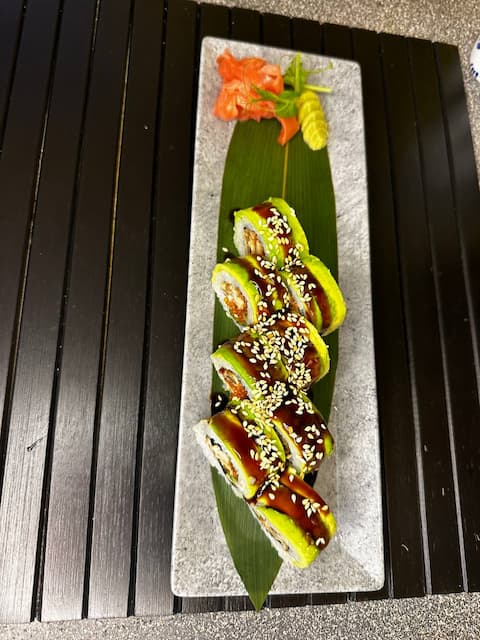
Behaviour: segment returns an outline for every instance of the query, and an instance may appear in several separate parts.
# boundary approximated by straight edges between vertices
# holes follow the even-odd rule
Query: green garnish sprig
[[[309,77],[327,70],[331,69],[333,66],[331,62],[325,67],[318,69],[306,70],[301,60],[301,56],[298,52],[291,61],[283,75],[284,85],[290,88],[284,90],[278,95],[253,85],[253,88],[260,97],[254,101],[267,100],[275,103],[275,115],[282,118],[287,118],[297,116],[298,112],[298,101],[302,93],[306,90],[314,91],[318,93],[331,93],[331,88],[323,86],[312,84],[308,82]]]

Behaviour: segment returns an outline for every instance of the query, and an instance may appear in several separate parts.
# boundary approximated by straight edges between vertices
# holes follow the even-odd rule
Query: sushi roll
[[[292,469],[288,469],[280,477],[280,482],[278,486],[274,485],[267,486],[259,497],[250,502],[250,507],[274,547],[282,558],[298,568],[307,568],[328,544],[336,530],[336,522],[326,503],[313,488],[295,474]]]
[[[333,439],[320,412],[303,392],[293,393],[276,408],[266,423],[274,427],[281,440],[290,464],[300,477],[318,470],[324,458],[329,456],[332,452],[334,444]],[[265,424],[260,420],[260,424]]]
[[[267,394],[272,384],[284,387],[287,376],[287,371],[282,361],[279,351],[273,350],[252,331],[245,331],[236,337],[225,342],[212,354],[211,360],[226,390],[230,392],[233,398],[241,400],[247,398],[256,400]]]
[[[281,273],[289,290],[292,302],[292,307],[309,320],[322,335],[327,335],[337,329],[342,323],[346,314],[346,306],[340,288],[327,267],[319,258],[311,255],[302,258],[302,260],[295,259],[287,263],[286,269]]]
[[[287,311],[274,314],[270,319],[257,329],[260,338],[265,345],[265,351],[278,351],[287,369],[287,382],[294,387],[305,390],[328,373],[330,366],[328,347],[313,324],[297,313]]]
[[[224,262],[216,265],[212,275],[212,283],[216,294],[225,311],[240,328],[255,324],[289,303],[289,294],[284,282],[272,263],[258,256],[249,255],[240,258],[228,259]]]
[[[272,315],[267,322],[257,325],[222,344],[211,356],[215,368],[226,389],[236,398],[241,399],[247,398],[256,399],[272,393],[274,383],[285,382],[297,389],[306,390],[328,372],[330,364],[328,348],[312,324],[301,316],[292,313]],[[284,383],[281,393],[288,393]]]
[[[267,201],[249,208],[236,211],[234,215],[234,243],[240,256],[252,254],[265,257],[278,267],[282,267],[287,256],[292,248],[296,248],[301,257],[308,255],[309,248],[307,239],[302,227],[294,211],[284,199],[271,197]]]
[[[255,403],[248,400],[242,400],[241,405],[244,414],[250,423],[256,424],[263,429],[269,428],[275,430],[281,441],[289,464],[295,469],[295,473],[303,478],[307,474],[318,470],[323,459],[331,454],[334,444],[333,439],[319,411],[303,392],[297,392],[287,387],[287,397],[271,408],[268,398]]]
[[[306,390],[328,372],[330,364],[328,348],[313,325],[297,314],[280,312],[271,316],[267,321],[253,327],[221,345],[211,357],[218,374],[225,387],[235,398],[242,399],[246,398],[257,399],[271,393],[275,383],[278,392],[287,393],[286,384],[281,389],[277,383],[286,383],[297,389]],[[273,393],[273,398],[277,398],[277,393]]]
[[[231,407],[214,415],[208,420],[202,420],[194,428],[197,440],[208,461],[232,486],[238,496],[250,499],[272,478],[285,468],[285,455],[282,444],[274,430],[266,425],[262,427],[245,419],[240,410]]]

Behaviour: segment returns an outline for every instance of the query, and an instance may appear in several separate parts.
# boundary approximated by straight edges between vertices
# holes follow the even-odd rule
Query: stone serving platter
[[[334,453],[321,467],[314,487],[329,504],[337,519],[337,535],[318,559],[306,570],[295,569],[284,562],[271,590],[275,594],[379,590],[384,582],[381,476],[371,299],[370,258],[361,71],[355,62],[304,54],[302,58],[307,68],[325,67],[332,60],[332,68],[321,73],[321,82],[334,90],[322,100],[330,127],[329,152],[337,205],[339,280],[348,306],[348,315],[339,335],[339,358],[332,412],[329,426],[336,443]],[[224,123],[211,114],[220,85],[215,59],[227,47],[236,57],[259,56],[284,68],[295,52],[214,38],[205,38],[202,43],[196,132],[187,310],[176,481],[171,576],[173,593],[183,597],[242,595],[246,592],[232,562],[217,513],[209,467],[196,442],[192,428],[198,421],[210,415],[211,363],[214,299],[210,276],[216,261],[217,227],[224,164],[228,146],[235,123]]]

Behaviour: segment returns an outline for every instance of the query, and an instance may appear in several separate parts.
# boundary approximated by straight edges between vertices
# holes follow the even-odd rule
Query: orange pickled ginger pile
[[[223,82],[213,110],[214,115],[223,120],[243,120],[253,119],[257,121],[263,118],[269,118],[276,117],[282,126],[278,141],[283,145],[296,134],[299,129],[297,117],[281,118],[275,114],[275,105],[273,101],[261,99],[254,86],[278,95],[283,91],[284,85],[280,66],[267,63],[264,59],[253,57],[238,59],[231,55],[230,51],[226,50],[217,58],[218,70]]]

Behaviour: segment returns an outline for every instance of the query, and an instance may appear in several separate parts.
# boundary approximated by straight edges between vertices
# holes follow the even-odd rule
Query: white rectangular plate
[[[340,283],[347,302],[348,314],[339,336],[339,360],[330,426],[336,445],[334,453],[321,467],[315,487],[330,505],[337,519],[338,533],[319,559],[304,571],[283,564],[271,592],[276,594],[376,590],[384,585],[381,482],[371,300],[370,259],[363,112],[360,67],[353,62],[333,58],[333,67],[321,75],[321,82],[334,90],[323,101],[330,128],[329,153],[336,197]],[[192,426],[210,414],[211,365],[214,297],[209,278],[216,259],[218,215],[225,158],[234,123],[226,123],[213,117],[212,108],[220,86],[215,59],[227,47],[236,57],[259,56],[284,66],[295,52],[206,37],[203,41],[199,83],[187,312],[172,551],[172,589],[178,596],[206,596],[245,595],[245,590],[232,562],[218,517],[210,476],[210,469],[193,436]],[[303,53],[303,61],[307,68],[325,67],[332,59]]]

